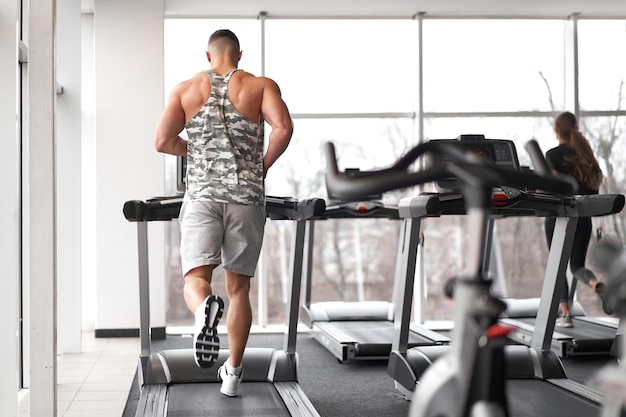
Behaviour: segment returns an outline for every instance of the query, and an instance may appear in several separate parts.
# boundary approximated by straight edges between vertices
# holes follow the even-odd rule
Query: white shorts
[[[264,206],[252,206],[203,201],[186,201],[182,203],[179,218],[181,233],[181,243],[180,248],[183,276],[191,270],[200,266],[223,264],[224,270],[248,276],[253,276],[257,265],[263,240],[266,211]]]

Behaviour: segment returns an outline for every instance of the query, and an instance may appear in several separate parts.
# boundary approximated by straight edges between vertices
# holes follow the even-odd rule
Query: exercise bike
[[[561,194],[574,194],[577,184],[569,177],[551,175],[537,142],[530,141],[527,148],[539,173],[529,171],[523,172],[500,168],[487,158],[466,152],[449,142],[430,141],[413,148],[390,168],[346,174],[339,171],[333,143],[326,143],[327,170],[326,184],[329,195],[346,200],[406,187],[453,178],[464,198],[467,220],[468,234],[472,240],[468,246],[466,271],[455,280],[453,291],[455,302],[453,317],[454,325],[451,349],[428,368],[420,380],[420,386],[411,401],[410,416],[431,417],[505,417],[510,415],[507,405],[504,369],[504,346],[509,328],[498,324],[498,319],[507,306],[490,293],[491,282],[482,275],[483,267],[482,262],[493,187],[505,185],[521,188],[533,188]],[[447,161],[416,171],[408,170],[418,159],[427,154],[437,154]]]
[[[622,245],[612,241],[604,239],[599,242],[592,252],[592,256],[598,266],[607,272],[606,304],[615,311],[619,319],[618,335],[624,335],[626,331],[626,250]],[[605,393],[605,400],[599,417],[626,417],[626,346],[622,337],[618,345],[618,365],[607,365],[595,377],[593,384],[598,390]]]

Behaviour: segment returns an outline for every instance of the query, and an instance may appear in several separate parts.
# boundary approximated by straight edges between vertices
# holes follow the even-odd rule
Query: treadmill
[[[232,416],[320,416],[298,384],[297,373],[298,356],[296,352],[298,314],[301,286],[301,270],[292,267],[292,277],[288,303],[284,349],[246,347],[243,359],[245,373],[240,396],[227,399],[219,392],[217,370],[228,357],[228,350],[221,349],[215,364],[209,368],[196,367],[192,348],[151,352],[150,337],[148,252],[147,243],[147,223],[153,221],[168,221],[178,217],[182,197],[161,197],[144,201],[134,200],[124,203],[123,212],[128,221],[137,223],[140,300],[140,334],[141,352],[138,365],[138,380],[141,392],[136,417],[175,417],[209,415]],[[303,253],[303,230],[307,219],[324,212],[325,202],[321,199],[296,200],[291,198],[273,197],[267,196],[266,209],[269,218],[275,220],[293,220],[295,231],[292,246],[292,265],[298,262]]]
[[[551,348],[561,358],[584,355],[605,354],[611,353],[619,324],[619,320],[614,317],[598,317],[588,316],[583,307],[574,298],[577,281],[571,278],[570,287],[570,306],[574,327],[570,328],[556,328],[552,335]],[[503,323],[516,327],[516,331],[511,334],[511,339],[518,343],[529,345],[535,328],[537,312],[541,301],[538,297],[530,299],[505,299],[508,305],[507,310],[504,314]]]
[[[310,328],[315,339],[335,356],[339,362],[365,360],[386,360],[390,354],[393,335],[394,303],[386,301],[358,301],[354,302],[334,301],[311,302],[312,268],[315,222],[329,219],[351,219],[380,218],[400,221],[397,206],[383,204],[380,200],[381,196],[373,196],[373,199],[353,202],[336,202],[329,205],[322,216],[317,216],[307,221],[305,242],[303,303],[301,307],[301,321]],[[449,344],[450,338],[426,328],[412,324],[408,342],[410,347]],[[396,274],[394,281],[394,300],[398,295],[398,281],[404,279]],[[401,261],[398,257],[397,262]]]
[[[571,302],[571,311],[574,327],[570,328],[558,328],[554,330],[551,342],[551,349],[561,358],[584,355],[605,354],[611,353],[619,323],[617,319],[610,317],[597,317],[587,316],[581,305],[576,302]],[[540,299],[521,300],[517,299],[504,299],[512,310],[505,312],[502,322],[508,325],[516,327],[516,331],[511,334],[510,338],[515,342],[528,345],[532,339],[536,324],[536,315]]]
[[[558,409],[558,415],[583,416],[597,415],[599,406],[603,400],[603,395],[582,385],[568,379],[559,358],[551,349],[551,341],[557,314],[560,289],[564,282],[568,255],[571,248],[577,217],[605,215],[619,212],[624,206],[624,195],[562,196],[539,193],[503,186],[495,190],[492,199],[492,219],[501,216],[558,216],[537,314],[536,327],[528,346],[513,344],[505,347],[508,402],[513,416],[553,416]],[[394,379],[397,389],[409,400],[418,388],[419,380],[424,371],[448,350],[450,346],[437,346],[408,348],[407,340],[414,284],[414,280],[408,279],[403,284],[403,294],[396,311],[397,326],[388,365],[388,373]],[[403,249],[415,253],[422,218],[464,213],[465,204],[461,195],[453,193],[431,193],[401,200],[399,204],[399,212],[406,222]],[[457,141],[469,151],[489,156],[496,165],[514,168],[517,157],[513,141],[474,138],[464,141],[461,136]],[[405,262],[403,268],[414,268],[413,262]],[[414,270],[404,273],[408,277],[414,276]],[[484,258],[483,267],[490,263]],[[486,249],[483,258],[490,253]]]

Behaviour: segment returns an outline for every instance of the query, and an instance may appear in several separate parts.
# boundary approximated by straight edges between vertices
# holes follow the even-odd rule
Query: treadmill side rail
[[[163,413],[166,408],[167,392],[167,385],[163,384],[151,384],[143,386],[137,407],[135,417],[153,417]]]
[[[303,417],[322,417],[315,409],[313,405],[300,387],[297,382],[276,382],[274,385],[285,403],[286,407],[292,416]]]
[[[590,388],[586,386],[566,378],[556,378],[554,379],[547,379],[547,381],[554,385],[556,385],[570,392],[572,392],[598,405],[600,405],[604,402],[605,396],[601,393]]]

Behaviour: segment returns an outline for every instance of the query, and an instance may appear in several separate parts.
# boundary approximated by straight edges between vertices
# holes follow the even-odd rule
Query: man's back
[[[265,77],[257,77],[239,69],[233,73],[228,85],[228,94],[234,108],[249,122],[258,122],[263,121],[270,125],[271,131],[269,135],[265,154],[262,160],[263,177],[289,144],[293,130],[291,118],[286,105],[282,99],[279,87],[273,80]],[[155,136],[155,148],[160,152],[176,155],[188,155],[187,141],[181,137],[180,133],[188,122],[203,108],[211,94],[211,82],[206,72],[200,72],[190,79],[182,82],[175,87],[160,118]],[[232,63],[226,57],[214,57],[210,61],[212,74],[224,75],[237,68],[236,62]]]
[[[234,72],[228,84],[228,94],[233,105],[243,116],[252,121],[258,121],[261,115],[264,91],[267,85],[271,88],[269,80],[263,77],[257,77],[242,70]],[[197,114],[210,97],[211,91],[211,82],[209,77],[205,71],[197,74],[189,80],[184,82],[179,85],[179,94],[182,107],[185,113],[185,122],[187,122]],[[226,75],[218,72],[211,71],[218,75]]]
[[[199,76],[191,80],[198,84],[190,83],[182,93],[197,90],[181,97],[190,101],[182,103],[187,118],[194,114],[185,124],[188,136],[187,191],[185,197],[186,201],[209,201],[259,206],[264,204],[264,176],[263,161],[264,139],[264,126],[261,110],[262,94],[255,84],[256,77],[250,75],[238,76],[239,70],[233,69],[224,74],[207,71],[204,75],[209,81],[208,83]],[[249,115],[256,114],[256,119],[249,118],[238,109],[231,100],[231,90],[248,111]],[[197,105],[205,100],[197,111]]]

